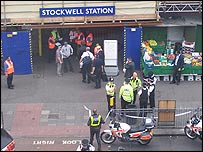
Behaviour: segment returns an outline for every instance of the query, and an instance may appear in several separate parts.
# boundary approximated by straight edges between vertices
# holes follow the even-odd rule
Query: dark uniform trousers
[[[95,75],[96,75],[95,86],[96,84],[95,88],[101,88],[101,79],[102,71],[100,70],[96,70]]]
[[[139,98],[140,102],[140,111],[141,109],[139,116],[142,117],[144,116],[145,118],[147,116],[146,107],[147,109],[148,99],[148,90],[143,90],[142,88],[142,94],[140,96],[140,100]]]
[[[150,108],[154,108],[155,106],[155,85],[154,88],[152,92],[150,92],[149,98]]]
[[[92,63],[87,63],[89,64],[83,64],[81,71],[82,69],[82,77],[83,81],[86,81],[86,75],[88,78],[87,77],[88,81],[89,82],[90,82],[90,78],[91,66]]]
[[[91,125],[90,130],[90,144],[93,145],[94,136],[96,133],[96,138],[98,146],[98,151],[102,150],[101,149],[101,145],[100,136],[100,128],[98,127],[92,127]]]

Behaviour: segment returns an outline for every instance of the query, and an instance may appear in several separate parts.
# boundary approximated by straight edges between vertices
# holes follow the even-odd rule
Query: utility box
[[[159,100],[158,103],[158,124],[159,128],[161,126],[174,126],[175,124],[175,117],[176,101],[174,100]]]

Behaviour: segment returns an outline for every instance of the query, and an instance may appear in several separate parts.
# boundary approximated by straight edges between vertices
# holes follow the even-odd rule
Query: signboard
[[[115,6],[100,6],[98,7],[80,7],[64,8],[40,8],[40,17],[57,17],[74,16],[102,16],[111,15],[115,15]]]
[[[113,66],[117,66],[117,51],[118,53],[117,48],[117,40],[104,40],[104,46],[105,62],[105,66],[110,66],[108,65]]]

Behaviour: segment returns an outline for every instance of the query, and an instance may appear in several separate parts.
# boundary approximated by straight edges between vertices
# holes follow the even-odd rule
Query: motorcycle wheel
[[[196,133],[192,131],[189,127],[186,126],[184,129],[184,132],[187,137],[191,139],[196,139],[197,137]]]
[[[139,143],[142,145],[146,145],[150,143],[151,139],[149,140],[139,140]]]
[[[107,143],[105,144],[110,144],[114,142],[115,142],[116,138],[117,137],[113,136],[106,132],[102,132],[100,136],[102,142]]]

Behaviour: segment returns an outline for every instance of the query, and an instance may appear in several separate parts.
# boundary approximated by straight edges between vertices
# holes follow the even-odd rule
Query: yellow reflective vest
[[[119,98],[121,98],[121,95],[125,101],[128,102],[132,102],[134,98],[133,91],[133,89],[131,85],[129,84],[123,84],[125,85],[121,86],[119,93]]]
[[[135,79],[131,78],[130,82],[129,82],[131,86],[132,86],[134,91],[141,87],[142,83],[141,85],[141,80],[138,78]]]
[[[101,115],[94,115],[96,116],[91,116],[90,118],[91,122],[90,120],[90,126],[95,127],[100,125],[101,121]]]

